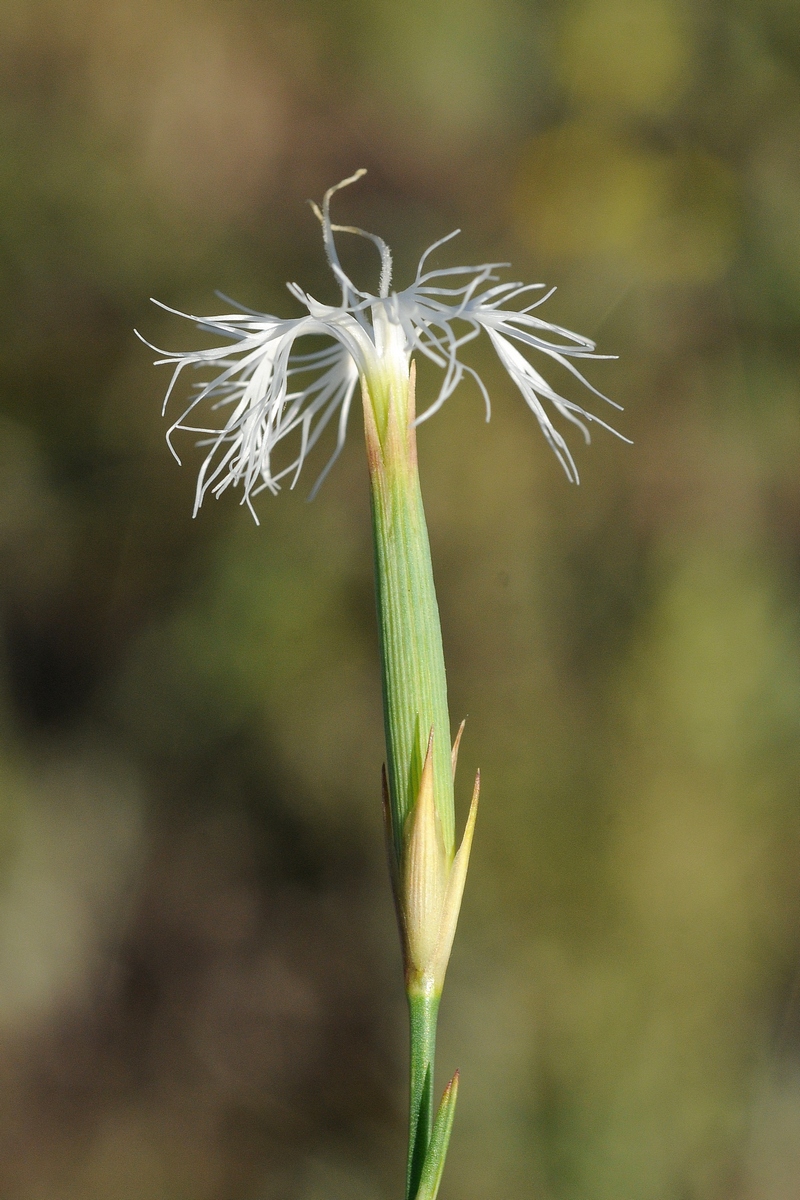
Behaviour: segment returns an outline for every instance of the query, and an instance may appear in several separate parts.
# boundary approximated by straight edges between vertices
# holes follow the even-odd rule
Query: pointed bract
[[[441,991],[454,940],[466,879],[471,848],[477,816],[480,787],[480,771],[476,778],[469,812],[460,848],[456,854],[450,872],[441,917],[439,935],[432,967],[435,990]]]
[[[466,718],[461,721],[454,741],[451,753],[452,772],[453,780],[455,780],[457,765],[459,748],[466,722]]]
[[[455,934],[466,878],[477,815],[480,786],[480,771],[476,776],[470,808],[459,850],[452,859],[446,850],[440,821],[434,800],[433,775],[433,757],[434,731],[431,730],[416,800],[406,820],[399,871],[393,874],[397,889],[396,900],[403,938],[407,985],[413,994],[441,992]],[[384,778],[384,806],[388,844],[393,857],[393,843],[388,793]],[[463,721],[452,750],[455,758],[464,725]]]
[[[405,930],[407,966],[419,975],[427,975],[438,943],[442,911],[449,877],[449,864],[439,816],[435,805],[433,782],[433,742],[434,734],[432,729],[429,739],[416,802],[407,819],[404,852],[402,892],[402,906]]]

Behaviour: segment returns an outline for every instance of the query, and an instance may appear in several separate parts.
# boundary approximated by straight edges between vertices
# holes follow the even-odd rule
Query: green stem
[[[415,995],[409,994],[410,1044],[410,1097],[408,1154],[406,1200],[413,1200],[418,1189],[425,1157],[431,1137],[434,1114],[434,1073],[436,1025],[440,997],[433,994]]]

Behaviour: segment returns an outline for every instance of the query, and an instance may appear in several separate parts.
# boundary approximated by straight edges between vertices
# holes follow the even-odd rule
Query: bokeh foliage
[[[791,1200],[800,1176],[800,823],[799,819],[800,583],[800,8],[789,0],[568,0],[336,0],[6,0],[0,11],[0,179],[2,679],[0,693],[0,1191],[6,1200],[217,1200],[375,1198],[395,1194],[403,1174],[403,1020],[398,952],[382,857],[379,788],[382,735],[365,465],[357,419],[346,451],[313,505],[304,502],[313,480],[259,505],[259,529],[229,494],[189,520],[198,453],[187,444],[182,472],[165,449],[158,402],[165,384],[131,330],[177,348],[200,335],[146,302],[149,295],[189,311],[216,311],[215,288],[261,310],[292,312],[286,278],[330,296],[316,225],[303,201],[363,164],[370,175],[341,201],[349,219],[382,233],[395,248],[399,282],[428,242],[462,225],[445,261],[512,260],[518,277],[560,284],[548,316],[591,335],[620,360],[591,367],[591,380],[626,407],[617,422],[632,448],[601,433],[578,458],[583,484],[570,489],[511,384],[476,345],[495,406],[490,426],[468,385],[420,433],[421,464],[442,613],[454,718],[469,714],[461,769],[483,768],[483,808],[442,1017],[443,1071],[461,1066],[463,1085],[443,1195],[581,1200]],[[353,270],[375,266],[355,245]]]

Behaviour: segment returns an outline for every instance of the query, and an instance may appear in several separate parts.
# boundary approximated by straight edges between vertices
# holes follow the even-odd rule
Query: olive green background
[[[800,1194],[800,615],[800,350],[800,8],[790,0],[402,0],[5,0],[0,9],[0,559],[0,1194],[4,1200],[374,1200],[399,1196],[404,1171],[405,1016],[380,821],[382,734],[365,461],[357,412],[344,454],[312,505],[305,499],[326,458],[320,449],[296,491],[259,501],[259,529],[230,493],[190,518],[199,452],[185,441],[183,470],[168,455],[159,408],[167,378],[131,330],[176,350],[205,338],[147,298],[201,314],[225,310],[216,288],[259,310],[295,314],[286,279],[332,299],[316,222],[304,201],[362,165],[370,174],[338,200],[340,219],[365,225],[391,242],[402,286],[425,246],[458,225],[465,230],[438,262],[513,261],[513,277],[560,285],[545,315],[593,337],[619,360],[588,365],[591,381],[626,407],[614,420],[633,447],[599,431],[588,450],[568,431],[583,481],[571,488],[487,342],[464,354],[485,376],[495,407],[487,427],[478,390],[467,382],[418,436],[455,721],[468,714],[458,792],[462,820],[476,765],[485,781],[473,861],[441,1015],[441,1080],[459,1065],[463,1084],[442,1194],[445,1200],[792,1200]],[[350,246],[346,263],[370,287],[378,277],[369,246]],[[576,401],[589,396],[537,362]]]

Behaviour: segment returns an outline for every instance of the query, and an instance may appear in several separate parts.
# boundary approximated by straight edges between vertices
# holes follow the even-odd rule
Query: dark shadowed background
[[[400,967],[382,848],[379,775],[383,752],[365,461],[357,412],[345,452],[314,503],[305,503],[324,449],[293,491],[259,501],[260,529],[229,493],[190,518],[199,453],[185,442],[183,470],[168,455],[159,408],[168,377],[131,331],[173,349],[201,343],[189,325],[149,304],[150,295],[185,311],[221,312],[216,288],[257,309],[293,315],[286,279],[332,299],[317,225],[305,201],[362,165],[370,174],[339,199],[339,218],[378,231],[394,246],[400,286],[429,242],[461,225],[438,264],[510,259],[516,277],[560,285],[545,315],[594,338],[619,361],[588,365],[591,381],[626,407],[614,420],[632,448],[599,430],[589,450],[570,434],[583,482],[572,488],[487,345],[470,348],[495,402],[488,427],[478,390],[467,383],[420,433],[421,464],[441,606],[454,721],[468,714],[458,794],[462,813],[477,764],[485,781],[473,863],[442,1011],[440,1087],[458,1065],[463,1085],[442,1196],[448,1200],[795,1200],[800,1194],[800,615],[800,349],[800,9],[794,0],[74,0],[5,0],[0,11],[0,564],[0,1194],[4,1200],[382,1200],[399,1196],[404,1167],[405,1033]],[[346,261],[375,287],[374,260],[357,244]]]

